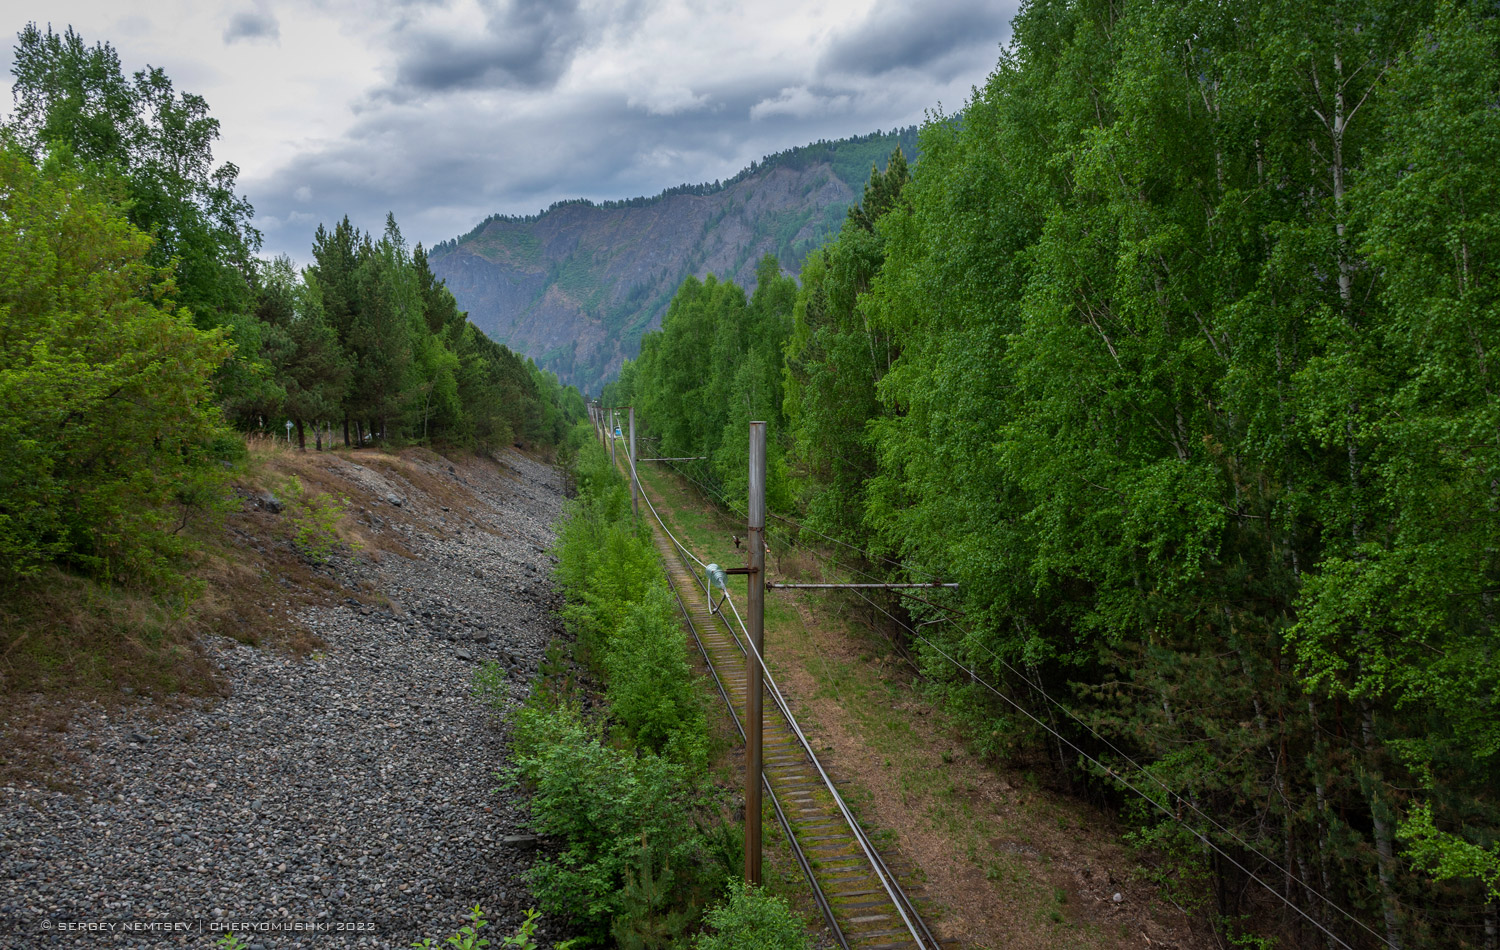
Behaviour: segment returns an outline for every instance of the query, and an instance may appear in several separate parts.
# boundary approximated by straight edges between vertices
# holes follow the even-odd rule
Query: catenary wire
[[[741,647],[753,654],[771,692],[774,701],[824,782],[841,813],[853,831],[855,838],[907,928],[919,946],[938,946],[919,918],[914,925],[907,912],[905,897],[876,853],[837,788],[817,757],[765,663],[763,657],[750,638],[736,607],[726,591],[726,601],[745,635]],[[652,515],[677,548],[701,567],[705,566],[701,560],[676,539],[640,485],[638,472],[626,457],[640,496],[646,499]],[[918,928],[928,935],[926,942]]]
[[[955,623],[966,639],[980,647],[1009,672],[1034,690],[1048,702],[1055,706],[1098,741],[1177,802],[1189,809],[1218,831],[1310,894],[1334,909],[1351,922],[1388,946],[1389,941],[1327,896],[1219,822],[1182,794],[1169,786],[1098,732],[1068,707],[1047,692],[1040,683],[1023,674],[981,640],[974,631]],[[791,543],[848,571],[867,577],[875,576],[793,539]],[[857,589],[850,590],[899,626],[916,636],[917,631]],[[813,534],[844,545],[872,561],[869,553],[813,530],[803,528]],[[914,569],[889,559],[883,559],[907,571]],[[796,521],[771,515],[792,524]],[[1049,729],[1061,741],[1066,741],[1053,730]],[[945,609],[939,604],[930,604],[939,609]],[[1285,900],[1284,896],[1277,892],[1278,897]]]
[[[907,913],[903,894],[898,896],[899,887],[869,841],[832,780],[827,774],[790,710],[760,652],[752,641],[732,599],[726,595],[725,601],[729,605],[744,636],[743,644],[754,657],[775,702],[829,790],[836,804],[853,831],[856,839],[907,928],[919,947],[925,946],[923,936],[916,931],[919,926],[927,936],[928,942],[936,947],[937,943],[918,917],[915,925]]]
[[[977,682],[1012,706],[1059,741],[1066,744],[1081,756],[1175,821],[1247,876],[1272,894],[1341,946],[1349,948],[1348,944],[1271,885],[1252,872],[1215,844],[1203,833],[1187,825],[1168,808],[1127,781],[1118,773],[1079,748],[1076,744],[984,679],[973,669],[965,665],[857,589],[852,589],[855,594],[927,645],[954,666],[968,674],[972,681]],[[1064,705],[1027,677],[1023,676],[1001,657],[975,637],[974,633],[959,626],[967,640],[971,640],[982,648],[1014,675],[1033,688],[1049,702],[1056,706],[1094,737],[1162,789],[1173,799],[1186,806],[1222,833],[1303,888],[1305,892],[1315,896],[1386,946],[1394,946],[1390,941],[1329,898],[1243,840],[1236,834],[1205,813],[1180,793],[1174,790],[1122,752]],[[743,517],[746,513],[719,493],[672,464],[673,469],[704,491],[706,495]],[[869,560],[876,560],[866,552],[850,544],[805,527],[790,519],[770,513],[772,517],[854,550]],[[822,556],[852,572],[867,577],[875,576],[846,564],[828,555],[821,555],[808,545],[797,545],[817,556]],[[932,576],[881,556],[880,559],[906,570]],[[734,607],[732,598],[729,602],[732,611]]]

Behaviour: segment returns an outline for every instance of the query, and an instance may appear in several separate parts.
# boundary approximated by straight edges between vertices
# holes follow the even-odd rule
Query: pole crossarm
[[[707,460],[708,457],[675,457],[671,458],[641,458],[637,461],[655,461],[659,462],[682,461]]]
[[[766,589],[893,589],[916,588],[956,588],[960,586],[957,582],[886,583],[780,583],[767,581]]]

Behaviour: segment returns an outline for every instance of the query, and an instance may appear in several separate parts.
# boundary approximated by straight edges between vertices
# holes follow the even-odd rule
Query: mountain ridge
[[[751,289],[756,263],[767,253],[776,257],[785,271],[796,275],[806,254],[838,231],[848,207],[859,198],[872,165],[883,165],[896,147],[915,160],[916,126],[853,138],[813,143],[767,156],[724,182],[669,187],[656,196],[597,202],[579,198],[557,202],[535,216],[491,215],[463,236],[436,244],[429,254],[433,273],[444,280],[460,306],[484,332],[585,391],[597,392],[624,360],[637,354],[641,335],[659,325],[673,294],[686,276],[714,274]]]

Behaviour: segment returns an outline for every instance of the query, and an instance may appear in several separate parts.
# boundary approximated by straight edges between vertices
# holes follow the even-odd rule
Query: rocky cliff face
[[[677,288],[689,274],[701,277],[711,273],[752,290],[756,263],[766,254],[776,255],[785,271],[796,274],[806,254],[839,230],[847,208],[861,192],[874,156],[882,163],[899,141],[911,154],[912,129],[809,147],[779,155],[707,194],[682,193],[599,206],[584,202],[558,204],[536,218],[493,218],[466,236],[432,249],[431,265],[475,324],[494,338],[557,373],[561,380],[594,393],[638,352],[641,335],[658,327]]]

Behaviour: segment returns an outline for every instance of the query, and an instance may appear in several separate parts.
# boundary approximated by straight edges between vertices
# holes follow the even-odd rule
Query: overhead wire
[[[1185,823],[1180,816],[1130,783],[1120,773],[1101,762],[985,679],[859,590],[851,588],[854,593],[899,626],[927,645],[956,668],[965,672],[973,682],[979,683],[1117,782],[1152,805],[1281,901],[1338,944],[1352,950],[1347,943],[1270,884],[1248,869],[1197,829]],[[1234,833],[1116,747],[1070,709],[1016,669],[979,639],[973,631],[955,624],[964,633],[966,641],[971,641],[1083,728],[1087,732],[1181,805],[1189,809],[1218,831],[1320,900],[1386,946],[1394,946],[1389,940],[1329,898]],[[672,465],[673,469],[703,490],[708,496],[741,516],[746,513],[718,492]],[[771,513],[772,517],[855,551],[871,561],[877,559],[855,546],[799,524],[791,519]],[[798,546],[860,575],[871,578],[876,577],[803,544]],[[879,558],[904,570],[915,569],[887,558]],[[728,602],[739,618],[731,598]]]
[[[965,642],[971,642],[1080,726],[1090,735],[1180,805],[1190,810],[1216,830],[1296,884],[1384,943],[1390,942],[1335,902],[1206,812],[1181,792],[1172,788],[1101,734],[1066,705],[1048,693],[1040,683],[1022,673],[980,639],[974,631],[959,624],[954,624],[964,635]],[[914,629],[855,589],[857,594],[900,626],[942,652]],[[1068,741],[1050,727],[1049,731],[1060,741]]]
[[[1356,925],[1388,945],[1387,940],[1337,903],[1204,811],[1188,797],[1163,782],[1156,774],[1145,768],[1081,718],[1069,707],[1054,697],[1037,681],[1025,675],[981,640],[974,631],[959,624],[954,625],[964,633],[964,639],[976,645],[1018,679],[1080,726],[1091,736],[1182,806],[1190,810],[1219,832],[1281,874],[1285,879],[1298,885],[1307,893],[1319,899]],[[856,588],[851,588],[852,592],[899,626],[916,636],[920,636],[916,630]],[[792,539],[801,548],[849,571],[872,579],[876,576]],[[796,525],[804,530],[847,547],[869,560],[875,560],[868,552],[801,525]],[[903,658],[921,676],[923,671],[904,654]],[[915,569],[886,558],[887,562],[908,571]],[[788,523],[798,524],[793,520],[771,513],[771,516]],[[1049,731],[1060,741],[1067,741],[1050,726]],[[895,641],[886,636],[886,641],[896,648]],[[942,605],[928,603],[942,610]],[[707,487],[695,481],[702,489]],[[727,500],[719,497],[729,507]]]
[[[838,808],[853,832],[856,840],[905,925],[919,946],[939,947],[938,942],[918,917],[915,922],[908,916],[908,902],[866,835],[812,748],[764,661],[764,657],[752,641],[733,601],[726,593],[724,601],[728,603],[744,635],[743,643],[736,635],[741,650],[753,655],[775,703],[819,774]],[[648,509],[678,550],[706,569],[705,563],[683,545],[668,528],[641,485],[637,468],[626,456],[639,495],[647,501]]]
[[[1182,793],[1172,788],[1102,735],[1067,706],[1048,693],[1040,684],[1018,670],[981,640],[974,631],[959,624],[954,624],[964,635],[964,640],[981,648],[1013,675],[1026,684],[1080,726],[1090,735],[1181,805],[1192,811],[1215,829],[1313,896],[1324,902],[1353,923],[1387,945],[1389,941],[1331,899],[1255,847],[1207,813]],[[981,683],[993,692],[1001,695],[995,687],[979,678],[972,669],[954,661],[942,650],[911,626],[856,588],[851,588],[852,592],[904,630],[921,640],[970,676],[972,681]],[[1076,750],[1077,746],[1047,724],[1045,729],[1060,742],[1065,742]],[[1135,791],[1114,770],[1105,768],[1106,774]],[[1248,876],[1267,887],[1271,887],[1246,871]],[[1027,717],[1040,724],[1039,719],[1027,712]],[[1181,824],[1181,819],[1168,811],[1169,816]],[[1008,696],[1002,696],[1013,705],[1018,705]],[[1279,899],[1288,900],[1279,892],[1275,892]],[[1202,837],[1196,830],[1189,828],[1198,837]],[[815,549],[804,548],[817,555]]]
[[[924,946],[923,935],[917,932],[918,926],[926,935],[927,941],[934,947],[941,946],[918,917],[915,923],[908,917],[904,894],[898,895],[900,888],[876,851],[814,751],[810,742],[802,731],[766,664],[760,651],[755,645],[732,599],[725,598],[744,636],[743,649],[748,648],[748,653],[753,655],[776,704],[819,774],[845,819],[900,916],[919,947]]]
[[[784,541],[788,547],[799,547],[817,556],[822,557],[845,569],[871,580],[879,580],[878,575],[870,573],[826,555],[788,535],[779,535],[777,539],[778,547]],[[711,501],[716,501],[732,511],[748,519],[748,514],[736,506],[720,493],[682,471],[677,465],[670,466],[680,475],[695,485],[707,495]],[[919,677],[924,675],[919,666],[892,637],[877,629],[879,633],[914,671]]]
[[[1216,844],[1202,832],[1183,822],[1181,818],[1152,797],[1137,788],[1115,770],[1101,762],[983,677],[973,667],[967,666],[856,589],[856,594],[925,644],[958,669],[968,674],[970,680],[983,686],[1072,750],[1184,828],[1202,843],[1233,865],[1249,878],[1267,890],[1346,950],[1354,950],[1350,945]],[[1383,937],[1319,893],[1318,896],[1382,942],[1389,944]],[[1246,849],[1258,854],[1254,849],[1240,842]],[[732,611],[734,607],[732,598],[729,602]],[[1172,792],[1173,797],[1182,798],[1177,793]],[[1221,827],[1221,831],[1236,836]]]
[[[684,471],[678,466],[672,465],[673,470],[703,491],[707,497],[733,512],[748,519],[747,512],[730,500],[720,492]],[[879,576],[833,558],[827,558],[847,570],[873,581],[881,580]],[[797,543],[791,535],[779,534],[776,539],[789,545]],[[769,516],[784,522],[803,527],[790,519],[768,511]],[[868,560],[875,560],[872,556],[844,542],[838,542],[850,547],[857,552],[865,555]],[[829,537],[809,528],[805,530],[822,537]],[[931,580],[935,580],[935,576],[916,571]],[[804,546],[805,549],[816,554],[812,549]]]
[[[1180,792],[1170,787],[1103,736],[1068,707],[1053,697],[1038,683],[1023,674],[979,639],[974,631],[955,625],[964,635],[964,639],[977,645],[1014,675],[1076,722],[1089,734],[1167,794],[1170,798],[1193,812],[1218,831],[1310,894],[1322,901],[1387,946],[1389,941],[1362,921],[1216,820]],[[1182,822],[1181,818],[1135,788],[1113,769],[1103,765],[1083,751],[1049,724],[1045,723],[978,675],[972,667],[964,666],[914,628],[857,589],[851,589],[855,594],[967,674],[973,682],[980,683],[1040,725],[1057,740],[1066,744],[1118,782],[1150,802],[1232,863],[1249,877],[1266,888],[1321,929],[1325,929],[1273,887],[1249,871],[1207,840],[1203,834]]]

